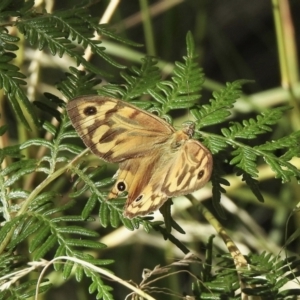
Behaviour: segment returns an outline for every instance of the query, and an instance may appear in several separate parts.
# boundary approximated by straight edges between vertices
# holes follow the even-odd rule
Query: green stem
[[[141,12],[143,21],[144,35],[146,39],[146,43],[147,53],[149,55],[155,56],[156,54],[154,40],[153,31],[149,9],[149,5],[147,0],[140,0],[139,3],[140,1]]]
[[[300,113],[299,101],[295,95],[295,87],[299,80],[297,53],[297,48],[295,38],[295,32],[289,4],[289,0],[272,0],[273,6],[273,16],[275,25],[277,41],[278,55],[279,62],[281,75],[281,84],[283,88],[287,90],[290,96],[290,104],[295,108],[290,112],[292,121],[291,123],[295,131],[300,128],[300,121],[299,117]]]

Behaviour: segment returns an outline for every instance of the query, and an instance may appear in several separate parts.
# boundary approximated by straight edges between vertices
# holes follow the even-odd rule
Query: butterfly
[[[124,215],[129,218],[146,215],[160,208],[167,199],[176,196],[185,195],[201,188],[209,181],[212,172],[213,160],[210,151],[198,141],[191,138],[195,130],[192,125],[177,131],[168,123],[159,117],[121,100],[103,96],[90,95],[77,97],[67,104],[67,111],[73,126],[85,144],[95,155],[108,162],[120,164],[116,176],[116,182],[108,195],[108,199],[115,199],[122,193],[127,192],[127,198],[124,210]]]

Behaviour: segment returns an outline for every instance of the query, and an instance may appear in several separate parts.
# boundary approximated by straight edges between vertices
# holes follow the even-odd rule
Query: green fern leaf
[[[152,226],[153,229],[161,233],[166,241],[167,240],[168,240],[178,247],[182,252],[186,254],[190,252],[188,248],[184,245],[176,238],[164,228],[161,226],[161,222],[156,222],[158,223],[153,223]],[[148,225],[149,227],[149,222]]]
[[[12,219],[13,220],[8,221],[1,227],[0,234],[0,243],[2,244],[5,239],[6,238],[8,233],[12,230],[14,230],[17,225],[22,222],[26,219],[26,216],[22,215],[24,216],[19,216]]]
[[[243,145],[243,146],[233,151],[232,154],[234,157],[230,162],[231,165],[235,165],[241,169],[248,173],[253,177],[258,177],[258,172],[256,162],[257,156],[256,154],[251,147],[250,147]]]
[[[95,258],[91,255],[87,253],[80,251],[73,251],[73,253],[74,257],[75,257],[90,263],[96,266],[105,266],[114,263],[114,260],[108,259],[97,259]]]
[[[70,234],[78,234],[84,236],[94,237],[98,237],[98,234],[92,230],[87,229],[82,227],[73,225],[74,226],[66,226],[57,228],[57,232],[59,233]]]
[[[52,107],[46,103],[39,101],[34,101],[33,104],[39,109],[44,112],[45,112],[55,118],[56,118],[56,120],[60,122],[61,120],[61,113],[56,109]]]
[[[287,150],[285,154],[280,157],[282,159],[286,161],[288,161],[294,157],[299,157],[300,155],[300,131],[296,131],[289,135],[279,139],[275,141],[271,141],[271,142],[268,141],[264,144],[253,147],[258,150],[263,151],[272,152],[278,150]]]
[[[109,221],[109,206],[106,204],[108,203],[102,202],[100,206],[99,215],[99,219],[101,223],[101,224],[105,229],[108,225]]]
[[[259,182],[253,178],[247,173],[242,170],[238,170],[237,172],[237,176],[242,175],[242,180],[246,182],[246,183],[250,188],[253,193],[260,202],[264,202],[264,199],[260,191],[259,186]]]
[[[5,54],[6,51],[16,51],[19,49],[17,45],[13,43],[17,43],[19,40],[19,38],[11,35],[6,32],[8,31],[4,28],[2,28],[0,34],[0,53],[1,55]],[[0,15],[1,17],[1,12]],[[1,3],[0,5],[1,7]],[[18,70],[17,68],[16,70]]]
[[[58,248],[57,248],[54,256],[55,258],[63,256],[66,254],[66,248],[64,244],[60,244]],[[56,272],[61,271],[64,266],[58,261],[57,261],[55,262],[54,263],[54,268]]]
[[[133,75],[123,72],[119,74],[124,78],[127,83],[126,88],[126,96],[122,99],[127,100],[136,98],[143,94],[146,90],[154,87],[161,79],[160,72],[157,66],[157,62],[154,58],[150,57],[146,57],[142,59],[142,63],[141,68],[138,68],[133,66],[129,70]]]
[[[89,198],[81,214],[81,215],[83,219],[87,219],[90,215],[91,211],[93,210],[96,205],[97,201],[97,196],[93,194]],[[89,187],[87,186],[86,186],[87,188]]]
[[[242,124],[236,122],[232,122],[232,125],[228,129],[223,127],[222,132],[225,137],[233,139],[237,138],[252,139],[256,138],[257,136],[266,132],[273,131],[269,125],[273,125],[277,123],[280,119],[285,111],[291,108],[284,106],[267,110],[259,115],[257,116],[256,120],[252,119],[244,120]]]
[[[10,243],[9,242],[8,248],[13,250],[19,244],[23,241],[28,237],[35,233],[39,228],[42,224],[43,223],[39,220],[35,218],[28,218],[28,219],[21,223],[16,227],[14,232],[17,233],[13,235],[13,236]]]
[[[109,209],[110,207],[110,215],[109,213],[110,219],[110,223],[113,228],[118,228],[118,227],[120,223],[120,219],[118,211],[114,208],[110,206]]]
[[[37,117],[31,104],[21,86],[27,84],[23,79],[27,77],[19,72],[19,68],[14,65],[10,64],[9,62],[16,57],[14,53],[6,53],[1,55],[0,56],[0,89],[3,88],[8,97],[9,100],[15,113],[26,128],[30,130],[30,125],[28,124],[33,122],[36,127],[40,127]],[[27,112],[31,119],[26,119],[24,115],[23,110]]]
[[[0,293],[0,299],[11,300],[21,300],[30,298],[31,299],[35,296],[36,292],[37,280],[29,280],[17,286],[10,287],[9,290],[5,290],[5,291]],[[47,283],[43,281],[39,287],[39,294],[44,293],[50,289],[52,285]]]
[[[50,234],[43,242],[39,244],[39,248],[35,250],[35,252],[33,255],[33,259],[35,260],[39,260],[42,258],[56,245],[57,241],[57,236],[53,234]],[[40,238],[38,235],[36,236],[39,238]]]
[[[45,241],[45,240],[48,236],[52,236],[51,233],[50,228],[47,226],[41,226],[43,227],[39,227],[35,237],[32,241],[32,242],[29,247],[30,254],[31,253],[32,253],[40,247],[42,246]],[[53,236],[56,238],[54,235]],[[39,256],[38,254],[37,256]]]
[[[108,75],[94,66],[83,58],[75,49],[76,45],[70,42],[76,40],[80,44],[85,48],[90,45],[92,51],[114,66],[120,68],[125,68],[115,61],[103,51],[106,49],[98,46],[102,42],[93,39],[93,30],[95,29],[88,25],[93,25],[90,17],[84,9],[78,8],[80,9],[75,9],[57,12],[51,14],[37,15],[32,18],[23,19],[17,23],[17,26],[20,31],[29,41],[31,45],[37,44],[40,50],[44,49],[45,46],[48,46],[52,55],[58,54],[59,58],[65,53],[76,60],[78,64],[81,64],[93,72],[107,77]],[[90,18],[89,24],[85,26],[84,22]]]
[[[29,193],[29,192],[24,191],[20,189],[12,189],[14,190],[10,190],[8,194],[6,195],[8,195],[8,199],[12,199],[10,200],[17,199],[26,199],[28,197]]]
[[[108,84],[98,89],[98,93],[105,96],[121,98],[124,100],[131,100],[139,98],[143,94],[145,94],[145,91],[154,87],[156,83],[160,81],[160,74],[159,70],[157,66],[157,61],[153,57],[147,56],[142,59],[142,64],[140,68],[134,67],[128,68],[130,70],[121,72],[120,74],[126,81],[123,85]],[[138,100],[137,104],[140,102]]]
[[[21,150],[25,149],[31,146],[37,146],[41,147],[42,146],[47,148],[51,151],[54,151],[54,147],[53,143],[44,139],[40,138],[34,138],[36,139],[31,139],[23,143],[20,147]]]
[[[75,266],[74,262],[73,262],[69,260],[67,260],[63,267],[63,270],[62,275],[64,279],[68,279],[70,277],[74,264]]]
[[[176,62],[174,70],[173,69],[174,75],[171,81],[165,81],[156,83],[156,88],[148,89],[148,93],[157,101],[161,104],[161,115],[164,115],[172,109],[189,108],[195,104],[196,100],[200,98],[200,93],[204,80],[204,76],[201,69],[198,67],[197,60],[197,55],[191,33],[188,33],[186,38],[188,47],[188,52],[186,57],[184,57],[185,63]]]
[[[212,154],[215,154],[220,152],[221,151],[225,150],[228,146],[226,142],[223,137],[221,137],[214,135],[209,135],[204,138],[205,142],[205,144],[210,150]]]
[[[222,174],[223,173],[221,167],[218,162],[214,162],[214,166],[211,178],[212,186],[212,199],[213,205],[218,214],[221,218],[226,219],[223,208],[220,204],[221,197],[221,193],[226,193],[226,191],[222,185],[229,186],[230,186],[230,184],[226,179],[222,178],[220,174]]]
[[[96,299],[112,300],[114,299],[111,294],[110,291],[112,291],[112,288],[108,286],[104,285],[99,275],[96,273],[88,269],[89,268],[84,268],[84,271],[87,277],[91,278],[92,282],[90,286],[89,287],[89,292],[91,293],[98,292],[96,296]]]
[[[250,263],[253,267],[242,274],[243,281],[247,282],[248,285],[253,285],[252,289],[248,288],[244,288],[242,291],[248,295],[252,295],[264,297],[272,297],[272,299],[286,299],[281,297],[286,294],[286,291],[281,291],[280,293],[280,288],[287,283],[292,280],[297,276],[295,271],[299,266],[299,260],[294,257],[289,257],[284,260],[280,260],[276,257],[272,257],[271,254],[263,253],[259,255],[253,255],[249,257]],[[294,289],[292,290],[288,290],[290,295],[300,295],[300,289]]]
[[[57,87],[67,99],[71,99],[79,95],[96,94],[96,91],[92,89],[99,83],[99,79],[95,79],[95,75],[93,74],[87,74],[84,72],[80,71],[73,67],[69,67],[70,73],[66,73],[66,79],[57,84]]]
[[[241,95],[241,91],[242,85],[250,81],[246,80],[238,80],[231,83],[226,83],[226,87],[218,91],[214,91],[213,94],[214,99],[209,100],[210,104],[206,104],[202,105],[198,108],[192,109],[191,113],[194,117],[196,119],[195,123],[197,128],[201,128],[202,127],[220,123],[225,121],[227,117],[231,114],[230,110],[233,106],[236,101]]]
[[[135,227],[134,226],[131,220],[127,218],[123,217],[119,218],[121,219],[121,221],[126,228],[131,231],[133,231]]]
[[[295,176],[297,179],[299,183],[300,181],[300,170],[299,170],[291,164],[279,159],[273,155],[269,155],[263,157],[265,161],[271,168],[275,173],[276,174],[275,178],[281,178],[283,183],[288,182],[289,182],[292,176]]]
[[[36,169],[36,162],[33,160],[28,160],[26,161],[18,161],[13,163],[9,166],[0,172],[0,176],[2,176],[11,175],[5,181],[3,186],[5,187],[9,187],[13,186],[13,184],[19,180],[25,175],[29,174],[35,171]]]
[[[82,280],[84,276],[84,271],[82,266],[78,265],[76,268],[75,273],[75,277],[77,282],[83,281]]]
[[[101,36],[109,37],[109,38],[120,42],[131,46],[138,47],[143,47],[143,44],[141,44],[134,42],[114,33],[113,29],[109,28],[109,25],[107,24],[100,24],[98,23],[98,19],[95,19],[93,23],[92,22],[91,27],[95,28],[98,34]],[[85,20],[88,24],[89,22],[90,24],[91,18],[88,14],[87,17]]]
[[[106,245],[103,244],[99,242],[89,240],[77,239],[69,239],[65,240],[66,245],[71,246],[80,247],[84,247],[94,249],[101,249],[106,248]]]

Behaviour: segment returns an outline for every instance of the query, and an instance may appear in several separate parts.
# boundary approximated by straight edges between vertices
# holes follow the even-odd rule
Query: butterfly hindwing
[[[165,175],[165,180],[163,186],[163,192],[170,197],[190,193],[201,188],[209,181],[211,174],[213,162],[212,157],[208,149],[199,142],[195,140],[190,139],[183,144],[174,156]]]
[[[161,193],[161,187],[162,181],[156,179],[155,172],[159,165],[159,160],[151,156],[144,158],[136,158],[120,163],[118,172],[116,182],[107,199],[111,199],[115,198],[123,192],[128,192],[127,199],[125,206],[124,215],[131,218],[137,215],[144,215],[155,210],[165,202],[168,198],[165,194]]]

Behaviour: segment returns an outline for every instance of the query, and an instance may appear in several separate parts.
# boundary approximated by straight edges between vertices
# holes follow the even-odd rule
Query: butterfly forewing
[[[112,162],[120,162],[127,159],[148,155],[156,147],[158,147],[165,142],[174,131],[173,127],[161,119],[153,115],[143,111],[125,102],[107,97],[93,96],[83,96],[70,101],[67,106],[67,110],[74,127],[86,145],[91,149],[93,153],[107,161]]]

